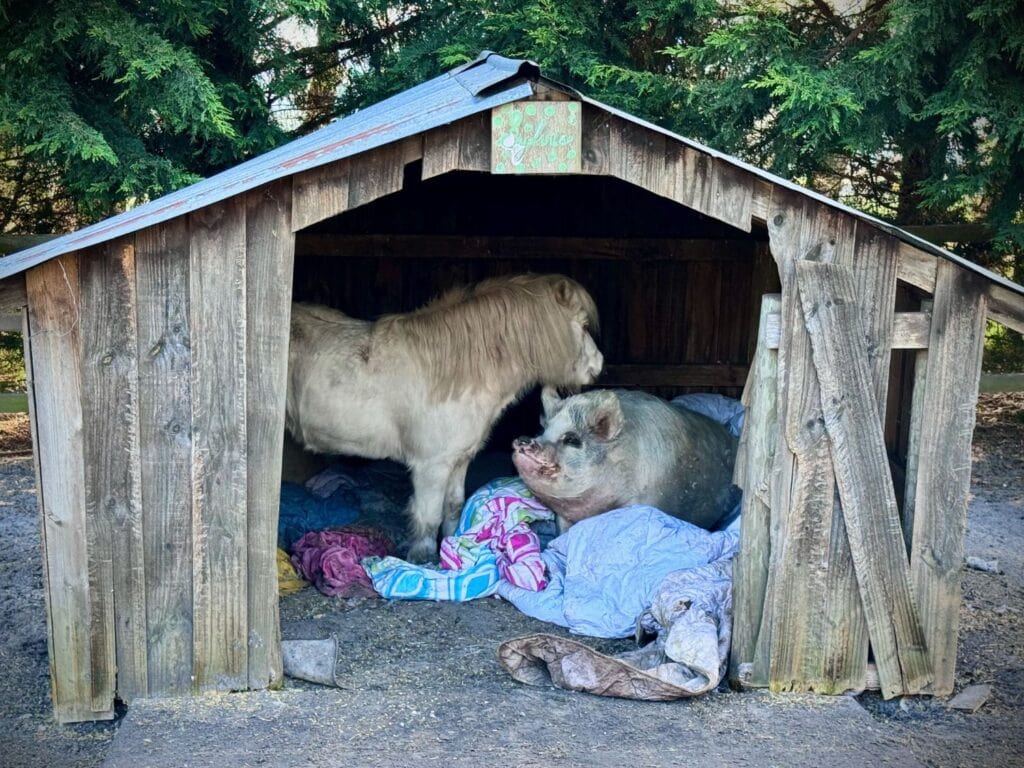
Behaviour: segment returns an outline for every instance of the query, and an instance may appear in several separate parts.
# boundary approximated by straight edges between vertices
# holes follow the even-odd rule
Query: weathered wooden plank
[[[235,198],[190,214],[190,321],[192,344],[192,373],[193,599],[194,686],[200,689],[245,689],[248,683],[248,623],[246,421],[246,344],[245,261],[246,223],[244,199]]]
[[[371,202],[381,197],[401,190],[404,178],[404,151],[402,143],[398,142],[378,148],[351,158],[347,206],[349,210]]]
[[[927,376],[928,354],[926,349],[916,353],[914,361],[913,386],[911,398],[911,409],[906,462],[904,494],[904,503],[902,511],[902,525],[905,544],[909,554],[912,550],[914,511],[916,500],[920,446],[921,429],[925,404],[924,396],[927,389]],[[930,330],[931,309],[934,303],[930,300],[921,301],[922,313],[928,316]]]
[[[294,241],[290,226],[290,188],[280,183],[249,193],[246,200],[246,299],[247,303],[246,384],[248,519],[248,684],[252,690],[279,685],[282,678],[278,611],[276,557],[278,510],[280,492]]]
[[[605,367],[599,380],[599,384],[606,387],[625,386],[662,387],[741,387],[747,375],[747,368],[743,366],[720,364],[644,365],[612,364]]]
[[[721,265],[713,262],[702,261],[687,263],[686,268],[684,363],[702,363],[721,359],[719,355],[719,335],[721,328],[721,319],[722,305],[720,298],[722,291],[722,276]]]
[[[713,160],[711,156],[684,145],[674,145],[670,150],[670,159],[675,171],[675,191],[672,197],[679,202],[702,213],[708,212],[711,206],[713,187],[712,172]]]
[[[148,694],[146,594],[140,468],[137,335],[136,326],[136,280],[134,236],[109,242],[83,252],[79,262],[82,307],[81,338],[82,408],[87,536],[90,553],[90,587],[92,595],[93,677],[94,694],[102,700],[109,698],[108,683],[98,684],[107,674],[113,683],[115,667],[111,653],[116,646],[116,691],[124,703]]]
[[[825,428],[831,444],[833,462],[845,523],[883,697],[920,693],[932,679],[920,621],[911,595],[908,565],[894,492],[889,475],[878,397],[879,387],[870,357],[871,335],[862,316],[852,268],[804,261],[797,264],[797,276],[806,327],[811,338],[814,363],[820,384]]]
[[[473,260],[578,258],[583,259],[628,259],[647,262],[660,261],[707,261],[739,263],[749,262],[758,244],[746,239],[573,237],[462,235],[411,235],[347,234],[342,238],[332,234],[302,233],[296,239],[296,256],[328,256],[368,258],[449,259],[467,258]]]
[[[1000,285],[991,284],[988,289],[988,297],[987,306],[989,319],[1015,331],[1024,334],[1024,297]]]
[[[27,297],[24,272],[0,280],[0,317],[12,316],[18,318],[19,324],[22,317],[22,310],[27,306]]]
[[[583,110],[581,172],[585,174],[606,175],[610,174],[611,159],[609,154],[610,150],[610,135],[612,116],[604,110],[592,106],[584,103]]]
[[[766,223],[770,209],[771,198],[773,187],[772,183],[760,178],[755,178],[751,206],[751,217],[761,223]]]
[[[892,315],[891,340],[891,349],[927,349],[930,334],[931,315],[927,312],[897,312]],[[781,318],[778,314],[768,319],[769,329],[768,346],[772,349],[777,349],[781,336]]]
[[[868,359],[879,422],[884,423],[888,391],[891,351],[894,346],[894,318],[900,241],[871,226],[858,224],[853,259],[854,290],[864,337],[863,341]]]
[[[53,259],[25,273],[29,312],[30,387],[39,471],[38,497],[41,515],[45,581],[48,598],[48,619],[52,700],[56,719],[61,722],[113,718],[113,680],[109,680],[109,698],[102,702],[94,695],[92,675],[91,603],[85,508],[84,456],[82,438],[80,348],[80,308],[78,256],[77,252]]]
[[[724,160],[716,158],[712,164],[711,191],[710,205],[706,214],[746,232],[751,232],[755,178],[751,173]]]
[[[323,220],[344,212],[350,208],[350,177],[353,172],[350,159],[345,159],[299,173],[292,177],[293,192],[292,197],[292,221],[293,231],[297,231]]]
[[[906,243],[900,242],[897,269],[897,275],[899,280],[915,286],[928,293],[933,293],[935,288],[937,263],[940,259],[916,248]]]
[[[971,464],[971,444],[984,339],[987,293],[980,279],[944,260],[938,266],[919,443],[917,487],[915,499],[911,559],[911,578],[934,674],[933,694],[946,695],[953,691],[961,595],[961,570]]]
[[[430,131],[424,134],[422,176],[424,180],[455,170],[487,172],[491,171],[491,133],[489,112],[470,117]]]
[[[796,263],[805,257],[826,263],[852,264],[855,241],[855,220],[788,190],[774,190],[768,236],[782,276],[782,310],[783,342],[779,351],[779,389],[778,400],[780,439],[775,454],[772,482],[772,557],[765,618],[755,654],[755,668],[768,663],[770,687],[774,690],[813,690],[824,694],[863,689],[867,657],[867,634],[849,548],[843,530],[842,509],[837,499],[830,447],[825,433],[819,385],[797,292]]]
[[[741,442],[744,447],[743,476],[737,475],[735,482],[743,489],[740,541],[741,547],[733,566],[733,625],[732,648],[729,665],[730,678],[738,684],[740,664],[753,662],[766,594],[771,546],[771,510],[767,503],[771,471],[777,438],[777,354],[766,346],[767,319],[781,309],[781,296],[767,294],[763,297],[760,313],[762,330],[748,380],[750,389],[744,392],[747,411]],[[762,669],[761,674],[746,681],[751,685],[767,686],[767,677]]]
[[[193,666],[192,541],[192,470],[191,343],[189,308],[189,271],[190,249],[187,217],[181,217],[136,233],[136,269],[139,388],[139,424],[147,620],[148,683],[152,695],[184,694],[191,690]]]

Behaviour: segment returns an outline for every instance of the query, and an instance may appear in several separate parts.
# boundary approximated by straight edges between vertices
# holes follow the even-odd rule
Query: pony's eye
[[[581,444],[581,441],[578,435],[569,431],[563,435],[561,439],[562,444],[568,447],[580,448]]]

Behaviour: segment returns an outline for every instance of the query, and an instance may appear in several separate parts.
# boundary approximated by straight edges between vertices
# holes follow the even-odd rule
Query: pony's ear
[[[565,401],[560,397],[556,388],[549,386],[543,386],[541,393],[541,398],[544,415],[542,422],[546,427],[546,421],[554,417],[561,409]]]
[[[576,301],[576,289],[573,283],[568,279],[564,277],[560,277],[556,283],[554,289],[556,301],[561,305],[567,307],[571,307],[575,305]]]
[[[587,416],[587,426],[589,431],[596,439],[607,442],[616,439],[621,432],[624,425],[624,417],[619,399],[615,392],[606,390],[596,394],[595,402]]]

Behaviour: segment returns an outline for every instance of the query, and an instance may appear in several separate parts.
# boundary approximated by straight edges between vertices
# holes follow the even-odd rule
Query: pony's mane
[[[454,288],[421,308],[410,313],[384,316],[375,323],[373,347],[382,342],[401,340],[421,359],[435,397],[444,398],[459,394],[469,388],[505,378],[517,388],[542,380],[558,385],[568,362],[575,361],[580,350],[570,321],[581,314],[585,315],[587,328],[595,337],[598,331],[598,314],[592,298],[578,283],[560,275],[519,275],[489,279],[473,286]]]

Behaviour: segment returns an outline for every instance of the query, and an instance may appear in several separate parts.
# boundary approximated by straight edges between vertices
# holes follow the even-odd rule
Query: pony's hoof
[[[420,539],[413,543],[410,547],[406,558],[408,562],[419,564],[438,563],[438,551],[436,542],[431,539]]]

